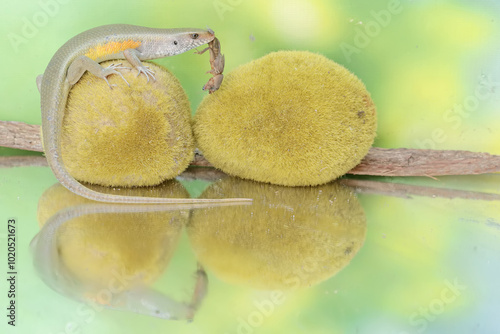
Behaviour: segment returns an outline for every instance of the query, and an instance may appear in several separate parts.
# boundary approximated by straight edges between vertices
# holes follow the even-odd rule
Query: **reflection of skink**
[[[118,65],[113,65],[107,68],[100,67],[99,62],[112,59],[127,59],[138,71],[138,75],[142,73],[149,79],[155,79],[154,73],[142,64],[141,60],[155,59],[179,54],[214,40],[214,32],[198,29],[158,29],[127,25],[107,25],[88,30],[72,38],[59,49],[49,63],[43,75],[37,78],[37,83],[41,94],[42,128],[44,149],[48,163],[57,178],[66,188],[79,195],[97,201],[121,203],[177,203],[226,202],[244,201],[247,199],[178,199],[122,196],[99,193],[86,188],[72,177],[65,168],[61,156],[61,145],[60,140],[67,97],[71,86],[78,82],[81,76],[87,71],[107,81],[107,76],[114,74],[122,75],[116,69],[122,68]]]
[[[192,320],[204,299],[208,286],[208,278],[203,268],[198,264],[191,301],[187,302],[177,301],[150,287],[150,279],[165,269],[161,265],[175,249],[177,237],[182,231],[182,226],[172,222],[182,217],[181,210],[188,210],[194,207],[207,207],[215,204],[180,204],[168,206],[150,205],[128,205],[97,203],[87,203],[85,199],[78,198],[83,204],[68,207],[60,210],[45,220],[39,220],[43,227],[30,243],[34,265],[40,277],[50,288],[64,296],[86,303],[96,311],[103,307],[116,310],[136,313],[171,320]],[[93,222],[92,217],[98,216],[99,226],[113,226],[101,218],[122,215],[119,221],[120,228],[128,229],[139,222],[143,224],[153,224],[152,228],[140,229],[144,234],[136,235],[138,243],[126,244],[125,248],[132,248],[132,253],[138,253],[143,240],[148,240],[153,251],[161,255],[152,263],[160,269],[142,266],[145,261],[140,261],[141,266],[137,267],[129,257],[119,255],[124,243],[116,242],[122,238],[128,240],[125,233],[114,236],[111,240],[110,248],[106,248],[95,257],[106,263],[106,258],[121,259],[126,258],[126,262],[116,261],[118,265],[110,267],[99,265],[98,275],[93,276],[88,261],[80,261],[86,257],[65,261],[64,253],[71,252],[62,240],[69,235],[76,236],[76,242],[70,245],[81,245],[77,239],[84,241],[85,233],[74,233],[83,225],[87,226]],[[93,245],[87,243],[82,252],[96,254],[88,249],[103,249],[103,245],[98,243]],[[48,203],[54,203],[50,197],[38,203],[42,211],[54,209],[43,207]],[[148,238],[154,233],[160,236],[157,243]],[[79,275],[80,271],[74,269],[77,265],[84,268],[85,275]],[[114,257],[110,255],[109,250],[115,248]],[[68,191],[58,184],[58,188],[64,190],[60,195]],[[164,224],[165,218],[170,218],[170,224]],[[129,218],[122,216],[127,213],[132,214]],[[162,226],[163,232],[154,227]],[[70,201],[76,201],[69,193]],[[110,238],[104,238],[106,245]],[[154,246],[162,246],[157,251]],[[155,211],[159,216],[151,215]],[[172,215],[164,215],[172,211]],[[66,228],[61,230],[62,225]]]

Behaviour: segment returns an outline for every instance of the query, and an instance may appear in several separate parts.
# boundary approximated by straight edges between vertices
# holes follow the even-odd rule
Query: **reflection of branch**
[[[48,166],[47,160],[42,156],[5,156],[0,158],[0,168],[22,167],[37,166]]]
[[[464,151],[443,150],[397,149],[371,148],[367,155],[358,166],[347,173],[351,174],[391,176],[427,176],[481,174],[495,172],[500,172],[500,156],[486,153],[479,153]],[[18,122],[10,122],[0,121],[0,146],[36,151],[42,151],[39,126],[26,124]],[[209,162],[197,151],[191,166],[212,166]]]
[[[418,196],[445,198],[452,199],[456,198],[491,201],[500,201],[500,194],[488,193],[450,189],[431,187],[394,183],[353,179],[342,179],[340,182],[345,185],[355,188],[357,192],[371,194],[384,195],[396,197],[410,198],[412,194]]]
[[[397,183],[384,182],[368,180],[350,179],[345,178],[338,181],[347,186],[354,188],[356,192],[370,194],[374,194],[397,197],[410,198],[411,195],[429,197],[449,198],[450,199],[457,198],[492,201],[500,200],[500,194],[488,193],[451,189],[412,185]],[[180,179],[189,180],[196,180],[215,181],[228,176],[222,172],[211,168],[203,168],[191,167],[179,176]]]

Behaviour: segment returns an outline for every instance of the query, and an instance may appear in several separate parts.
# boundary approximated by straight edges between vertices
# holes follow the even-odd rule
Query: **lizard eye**
[[[192,39],[196,39],[200,36],[199,35],[198,33],[194,33],[192,34],[191,35]]]
[[[174,41],[173,44],[176,45],[179,43],[176,41]]]

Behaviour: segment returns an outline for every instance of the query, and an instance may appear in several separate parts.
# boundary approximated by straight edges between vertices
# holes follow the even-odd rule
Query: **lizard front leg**
[[[72,85],[76,84],[85,72],[88,71],[94,75],[105,80],[109,87],[112,88],[112,85],[107,81],[107,76],[114,74],[118,75],[130,86],[127,81],[120,72],[116,71],[116,69],[126,69],[127,67],[119,66],[122,64],[113,64],[105,68],[98,63],[86,56],[80,56],[73,61],[70,65],[67,72],[67,78],[68,82]]]
[[[148,66],[144,66],[139,58],[141,53],[138,50],[134,49],[128,49],[123,51],[123,54],[127,61],[135,67],[138,71],[137,77],[138,76],[142,73],[146,76],[148,83],[150,77],[155,81],[154,71],[150,70]]]

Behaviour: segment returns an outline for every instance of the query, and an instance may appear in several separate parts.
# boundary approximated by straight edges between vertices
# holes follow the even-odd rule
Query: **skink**
[[[106,194],[94,191],[86,187],[73,178],[66,169],[61,157],[61,136],[63,120],[68,94],[71,88],[80,78],[87,71],[105,80],[111,86],[106,77],[113,74],[120,75],[126,84],[129,84],[118,70],[120,65],[112,65],[106,68],[98,64],[106,60],[119,59],[127,59],[137,70],[139,74],[144,74],[148,81],[154,78],[154,73],[144,66],[141,61],[176,55],[213,41],[215,37],[213,31],[207,30],[186,28],[180,29],[160,29],[121,24],[96,27],[77,35],[64,44],[55,54],[49,63],[43,75],[37,78],[37,82],[41,95],[42,129],[44,150],[48,163],[59,182],[71,191],[79,195],[95,201],[122,203],[181,203],[236,202],[251,201],[251,199],[236,198],[216,199],[186,199],[168,198],[134,197]]]

